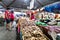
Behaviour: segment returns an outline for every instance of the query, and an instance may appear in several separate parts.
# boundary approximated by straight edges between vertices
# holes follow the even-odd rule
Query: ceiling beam
[[[5,9],[7,5],[3,2],[1,1],[3,0],[0,0],[0,3]]]
[[[8,7],[13,4],[16,0],[14,0],[8,5],[6,6]]]
[[[38,1],[40,0],[35,0],[42,6],[45,6],[40,2]]]

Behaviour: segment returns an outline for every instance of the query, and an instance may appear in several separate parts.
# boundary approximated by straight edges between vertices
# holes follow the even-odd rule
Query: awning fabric
[[[44,10],[48,12],[53,12],[58,11],[59,13],[60,9],[60,3],[56,3],[58,4],[54,4],[46,6],[45,6]]]

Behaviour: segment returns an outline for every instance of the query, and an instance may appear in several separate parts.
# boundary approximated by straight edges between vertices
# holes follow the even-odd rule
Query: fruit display
[[[38,26],[35,25],[34,21],[30,20],[27,20],[23,18],[19,20],[22,33],[23,40],[49,40],[43,33]]]

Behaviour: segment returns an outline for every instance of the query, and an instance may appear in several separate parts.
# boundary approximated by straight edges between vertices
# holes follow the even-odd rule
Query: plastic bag
[[[16,22],[14,20],[12,26],[13,27],[15,28],[16,26]]]

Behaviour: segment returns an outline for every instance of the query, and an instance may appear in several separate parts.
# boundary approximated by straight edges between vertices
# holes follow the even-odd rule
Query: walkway
[[[16,35],[15,30],[11,31],[6,30],[5,27],[0,27],[0,40],[16,40]]]

